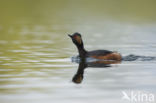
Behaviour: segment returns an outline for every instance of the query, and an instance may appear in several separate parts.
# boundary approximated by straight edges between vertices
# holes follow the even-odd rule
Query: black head
[[[76,32],[77,33],[71,34],[73,35],[68,34],[68,35],[72,40],[75,45],[79,46],[83,45],[82,38],[81,39],[81,34]]]

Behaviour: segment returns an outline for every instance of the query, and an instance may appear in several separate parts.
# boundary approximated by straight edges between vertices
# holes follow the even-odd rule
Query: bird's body
[[[82,58],[87,58],[88,57],[97,59],[108,60],[112,60],[121,61],[122,59],[121,55],[119,53],[107,50],[100,50],[86,51],[84,48],[83,42],[80,34],[78,33],[74,33],[73,35],[69,35],[72,39],[73,43],[75,44],[77,48],[79,53],[79,57]]]
[[[97,59],[111,60],[121,60],[121,55],[119,53],[105,50],[94,50],[96,51],[91,51],[87,53],[87,57],[89,57]]]

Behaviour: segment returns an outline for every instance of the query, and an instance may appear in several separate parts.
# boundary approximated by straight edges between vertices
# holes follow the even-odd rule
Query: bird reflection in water
[[[77,84],[81,83],[83,81],[83,77],[84,71],[87,67],[98,68],[105,68],[113,66],[110,64],[118,64],[122,61],[118,61],[112,60],[113,61],[109,60],[100,60],[92,61],[88,62],[86,59],[82,59],[78,61],[71,60],[74,62],[80,63],[79,64],[78,69],[75,75],[73,76],[72,81]]]

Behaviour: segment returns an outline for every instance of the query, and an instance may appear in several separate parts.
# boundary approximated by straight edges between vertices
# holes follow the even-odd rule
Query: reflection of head
[[[83,78],[83,74],[76,74],[73,78],[72,80],[73,82],[78,84],[82,82]]]

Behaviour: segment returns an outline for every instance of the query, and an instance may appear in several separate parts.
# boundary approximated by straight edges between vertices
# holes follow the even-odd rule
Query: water
[[[156,34],[156,26],[155,1],[149,1],[135,2],[135,6],[133,1],[125,2],[117,1],[119,2],[107,1],[95,1],[91,2],[87,0],[85,2],[81,1],[74,1],[69,0],[65,1],[29,1],[25,0],[21,1],[16,0],[13,2],[9,2],[1,0],[0,7],[1,14],[0,21],[0,99],[1,103],[44,103],[42,102],[51,103],[105,103],[103,102],[112,103],[129,103],[129,101],[120,99],[123,97],[122,91],[137,91],[146,92],[154,94],[156,100],[156,84],[155,80],[156,76],[156,60],[141,60],[139,59],[131,61],[123,61],[118,64],[113,64],[109,67],[96,67],[89,66],[84,69],[83,80],[79,84],[72,82],[73,78],[77,72],[79,65],[80,64],[72,62],[71,58],[77,55],[77,51],[75,46],[67,35],[76,32],[81,32],[85,47],[88,50],[105,49],[119,52],[124,56],[132,54],[136,56],[156,57],[156,40],[155,42]],[[133,10],[130,9],[133,4]],[[98,9],[95,5],[94,4],[98,5]]]

